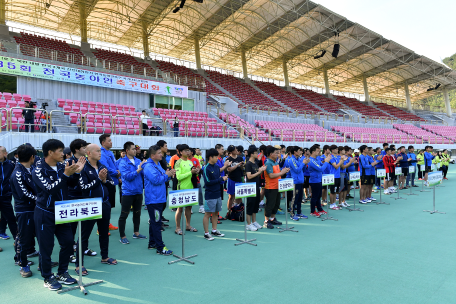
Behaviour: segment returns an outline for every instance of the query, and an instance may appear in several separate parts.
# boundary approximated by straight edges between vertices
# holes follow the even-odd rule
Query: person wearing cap
[[[232,145],[230,145],[227,150],[230,155],[226,160],[232,163],[227,169],[228,173],[227,188],[227,193],[229,196],[227,203],[227,213],[226,218],[230,220],[230,215],[232,206],[236,201],[236,204],[239,204],[243,201],[240,199],[235,199],[235,183],[242,183],[244,164],[245,164],[242,157],[236,147]]]
[[[72,153],[70,147],[66,147],[63,152],[64,154],[64,160],[67,160],[71,158],[72,157]]]
[[[138,145],[136,145],[134,146],[135,150],[136,158],[140,160],[141,161],[145,160],[144,159],[144,156],[142,152],[141,151],[141,147]]]

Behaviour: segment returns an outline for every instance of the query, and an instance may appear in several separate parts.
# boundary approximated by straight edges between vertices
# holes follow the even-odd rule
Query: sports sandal
[[[85,276],[89,274],[85,267],[82,267],[82,276]],[[81,268],[79,269],[75,269],[75,271],[77,274],[78,276],[79,274],[79,270],[80,272]]]
[[[116,260],[112,258],[107,258],[109,259],[105,261],[101,260],[101,263],[104,264],[113,265],[117,265],[117,261]]]
[[[199,231],[195,228],[191,227],[187,229],[186,230],[186,231],[195,232]]]
[[[181,229],[177,230],[175,230],[175,234],[180,235],[184,234],[183,233]]]

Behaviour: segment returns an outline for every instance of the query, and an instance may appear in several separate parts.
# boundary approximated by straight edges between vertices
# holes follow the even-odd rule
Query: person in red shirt
[[[384,187],[384,194],[388,195],[394,193],[393,188],[393,184],[395,177],[395,170],[396,164],[398,161],[392,153],[392,149],[390,148],[386,148],[385,151],[386,155],[383,158],[384,167],[386,172],[386,175]]]

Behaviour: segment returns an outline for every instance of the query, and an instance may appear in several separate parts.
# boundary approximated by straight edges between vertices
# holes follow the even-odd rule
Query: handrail
[[[132,122],[134,118],[135,119],[138,119],[140,135],[144,134],[143,131],[142,120],[141,118],[137,116],[125,115],[117,115],[113,117],[113,133],[117,134],[120,132],[117,132],[125,129],[127,132],[132,129],[130,128],[117,128],[119,118],[123,117],[126,118],[132,118]],[[163,130],[158,131],[159,132],[166,135],[166,131],[167,127],[162,118],[148,117],[147,120],[151,120],[153,124],[154,120],[156,120],[162,123],[163,123]],[[157,132],[157,131],[150,131],[150,128],[147,132]],[[125,126],[127,126],[126,123]]]
[[[9,122],[9,131],[13,131],[13,125],[17,125],[17,130],[20,131],[19,123],[14,123],[12,122],[13,114],[13,110],[17,109],[22,110],[31,110],[35,111],[34,116],[34,123],[32,124],[27,124],[30,126],[29,133],[31,129],[31,128],[35,128],[35,126],[42,126],[41,123],[37,124],[35,122],[36,118],[35,114],[39,111],[43,114],[44,112],[46,121],[45,128],[46,126],[45,133],[49,133],[49,116],[48,112],[44,109],[33,108],[13,107],[6,110],[12,113],[10,113]]]
[[[203,137],[207,137],[209,136],[208,129],[208,125],[221,125],[222,123],[216,122],[192,121],[194,120],[189,121],[179,120],[178,119],[179,125],[179,135],[180,137],[181,128],[180,123],[184,123],[184,137],[188,137],[190,132],[190,134],[194,132],[197,134],[202,131],[191,131],[189,129],[189,123],[197,123],[204,124],[204,134],[202,133],[200,134],[205,136]],[[222,134],[221,132],[222,137],[226,137],[231,138],[229,134],[230,134],[229,129],[233,127],[223,123],[222,130]],[[176,120],[172,119],[166,119],[163,124],[168,124],[169,122],[173,122]],[[241,135],[245,134],[245,132],[241,132],[245,128],[241,127],[240,128],[239,133],[241,138],[243,138]]]
[[[7,108],[0,108],[0,134],[5,126],[5,130],[8,131],[8,122],[9,122],[8,118],[8,114],[9,112]],[[2,123],[3,114],[3,110],[5,110],[5,125],[2,124],[1,121]]]
[[[80,126],[72,126],[70,123],[70,126],[66,125],[54,125],[52,118],[52,114],[55,113],[71,113],[79,115],[80,122],[81,120],[82,122],[81,115],[82,115],[81,112],[70,111],[60,110],[52,110],[49,114],[49,129],[51,132],[52,133],[53,128],[56,127],[75,127],[79,130]],[[71,121],[70,122],[71,124]]]
[[[80,129],[84,131],[83,133],[86,134],[87,134],[87,116],[89,115],[96,116],[94,115],[106,116],[110,117],[110,126],[111,134],[113,134],[113,128],[114,130],[113,123],[113,115],[111,114],[102,114],[84,113],[86,114],[82,114],[82,118],[81,122],[83,123],[83,128]],[[106,133],[105,130],[107,128],[103,127],[102,126],[103,132],[104,133]],[[93,127],[95,132],[96,127],[95,124]],[[137,117],[136,117],[136,118],[140,119]],[[82,133],[82,131],[80,132]]]

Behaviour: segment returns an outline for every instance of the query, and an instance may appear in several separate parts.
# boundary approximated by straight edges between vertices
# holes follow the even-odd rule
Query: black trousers
[[[15,243],[16,259],[19,263],[19,266],[24,267],[28,264],[27,254],[29,254],[34,246],[35,230],[34,216],[34,212],[23,212],[21,213],[17,213],[16,216],[18,226],[16,239]]]
[[[419,165],[417,166],[418,170],[418,178],[423,178],[423,172],[421,170],[421,165]]]
[[[68,270],[69,259],[73,252],[73,241],[71,227],[70,223],[55,225],[55,217],[54,213],[42,209],[38,207],[35,207],[34,217],[35,225],[35,231],[39,246],[40,256],[40,268],[42,277],[46,279],[52,276],[51,257],[54,246],[54,235],[57,239],[60,246],[58,275],[62,274]]]
[[[321,205],[322,187],[322,183],[312,183],[308,184],[310,185],[312,193],[311,204],[311,213],[315,212],[317,208],[318,211],[323,211],[323,209]]]
[[[151,133],[149,131],[149,128],[147,124],[143,123],[142,122],[143,136],[150,135],[147,133]]]
[[[111,208],[115,208],[116,198],[116,187],[108,187],[109,195],[109,201]]]
[[[12,196],[0,196],[0,210],[1,214],[0,229],[0,233],[4,234],[6,233],[6,229],[7,223],[13,238],[15,238],[17,234],[17,225],[12,204]]]
[[[149,245],[155,246],[157,250],[162,251],[165,245],[162,239],[162,230],[161,232],[162,224],[162,214],[165,207],[167,203],[159,203],[157,204],[151,204],[147,205],[147,209],[149,214],[150,221],[149,230]]]
[[[118,222],[119,233],[121,238],[125,236],[125,230],[126,220],[128,217],[132,206],[133,208],[133,218],[134,232],[139,232],[142,202],[143,198],[142,194],[135,195],[126,195],[122,197],[121,206],[121,213]]]
[[[444,165],[440,168],[440,172],[441,171],[443,172],[443,176],[446,178],[448,170],[448,167]]]
[[[81,236],[82,240],[78,240],[77,247],[77,254],[79,251],[79,241],[81,242],[82,250],[83,252],[88,250],[88,244],[89,238],[93,230],[95,223],[97,223],[99,238],[100,250],[101,258],[104,259],[108,258],[109,238],[109,226],[111,214],[111,206],[107,203],[102,203],[102,218],[100,219],[84,221],[81,224]],[[76,256],[77,258],[75,264],[78,268],[80,263],[79,260],[80,258],[78,253]],[[81,265],[84,265],[84,255],[83,253]]]

